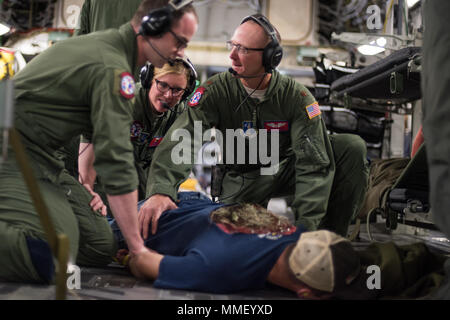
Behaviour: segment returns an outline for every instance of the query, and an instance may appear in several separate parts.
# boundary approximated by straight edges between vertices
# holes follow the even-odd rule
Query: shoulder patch
[[[308,94],[304,91],[301,91],[301,95],[304,97],[308,96],[306,95]]]
[[[130,99],[134,97],[135,89],[135,84],[133,76],[129,73],[128,72],[124,72],[120,74],[120,86],[119,90],[121,95],[127,99]]]
[[[205,88],[203,87],[199,87],[194,93],[188,103],[188,104],[190,107],[197,106],[200,101],[205,90]]]
[[[316,101],[311,104],[307,106],[305,108],[308,115],[309,119],[313,119],[315,117],[320,115],[321,113],[321,111],[318,102],[317,103]]]

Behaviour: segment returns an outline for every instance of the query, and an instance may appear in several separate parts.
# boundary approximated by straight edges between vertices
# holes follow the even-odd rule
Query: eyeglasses
[[[171,87],[165,82],[155,79],[156,84],[157,88],[161,93],[166,93],[170,88],[172,96],[177,97],[181,96],[185,91],[186,89],[179,88],[175,88]]]
[[[226,44],[226,46],[229,51],[233,50],[233,49],[235,46],[239,54],[247,54],[249,50],[250,51],[264,51],[264,48],[248,48],[243,46],[239,44],[236,44],[231,41],[227,41]]]
[[[188,43],[189,42],[184,39],[181,38],[170,29],[167,31],[172,34],[177,41],[177,49],[179,50],[187,48]]]

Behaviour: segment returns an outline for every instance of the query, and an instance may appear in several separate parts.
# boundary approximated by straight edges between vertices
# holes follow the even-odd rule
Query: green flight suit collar
[[[125,23],[119,28],[119,32],[121,36],[123,41],[126,54],[126,58],[133,72],[133,76],[138,80],[139,70],[139,66],[137,66],[137,42],[136,38],[137,36],[130,22]]]
[[[275,95],[280,88],[281,87],[279,82],[280,74],[277,70],[273,70],[269,85],[263,99],[258,102],[258,104],[270,99],[273,95]],[[248,94],[239,78],[236,78],[231,75],[231,73],[227,72],[227,77],[233,81],[233,79],[235,83],[241,93],[243,97],[246,97]]]

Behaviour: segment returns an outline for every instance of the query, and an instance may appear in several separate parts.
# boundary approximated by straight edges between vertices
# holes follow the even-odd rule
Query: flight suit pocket
[[[307,135],[303,135],[300,145],[301,154],[300,159],[302,161],[302,165],[316,167],[325,167],[329,166],[330,162],[329,158],[324,147],[320,149],[317,145],[317,142],[312,139]]]

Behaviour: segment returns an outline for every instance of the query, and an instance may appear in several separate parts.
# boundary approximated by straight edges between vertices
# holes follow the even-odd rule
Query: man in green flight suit
[[[74,31],[74,35],[82,35],[111,28],[118,28],[132,18],[139,6],[142,0],[85,0],[79,17],[77,26]],[[79,151],[80,137],[75,137],[64,148],[60,150],[62,156],[65,157],[65,166],[69,173],[76,178],[78,178],[78,164],[77,166]]]
[[[148,225],[151,221],[152,234],[156,232],[158,217],[166,210],[175,208],[177,186],[187,177],[192,164],[174,160],[179,141],[171,141],[170,137],[186,129],[193,137],[197,121],[201,121],[202,131],[214,127],[223,134],[226,147],[222,155],[226,168],[219,199],[224,202],[253,202],[265,204],[271,196],[294,194],[293,207],[297,224],[303,224],[310,230],[326,228],[345,236],[351,219],[355,217],[362,202],[367,185],[368,171],[365,142],[357,135],[344,135],[328,136],[325,125],[320,115],[320,109],[315,99],[305,87],[292,79],[282,75],[274,69],[281,60],[282,51],[279,34],[263,15],[254,15],[244,19],[228,43],[232,65],[229,71],[214,76],[196,90],[188,104],[188,111],[176,121],[155,153],[150,172],[153,178],[147,189],[148,199],[139,212],[139,221],[145,239],[148,233]],[[251,139],[266,132],[269,141],[259,138],[259,146],[266,144],[266,150],[272,150],[272,135],[279,136],[272,151],[279,152],[278,168],[271,174],[263,173],[264,163],[252,164],[248,160],[245,165],[233,162],[234,158],[226,156],[234,151],[225,135],[226,129],[240,132],[231,139],[244,135],[249,145]]]
[[[124,24],[118,29],[111,29],[65,40],[51,47],[32,60],[15,78],[15,126],[19,132],[56,232],[67,234],[70,244],[69,257],[73,263],[98,266],[108,264],[115,253],[115,243],[109,226],[105,218],[89,210],[90,194],[72,177],[64,169],[64,164],[56,152],[70,139],[84,133],[92,136],[95,153],[95,167],[98,174],[102,177],[110,206],[132,252],[132,259],[147,250],[138,229],[137,210],[137,192],[138,180],[133,157],[133,148],[129,136],[135,90],[133,75],[148,61],[159,67],[168,61],[184,55],[184,50],[197,29],[198,19],[191,2],[144,0],[129,23]],[[9,281],[52,282],[54,270],[52,255],[43,230],[12,151],[11,155],[0,170],[0,279]],[[156,15],[160,18],[156,22],[150,18]]]

